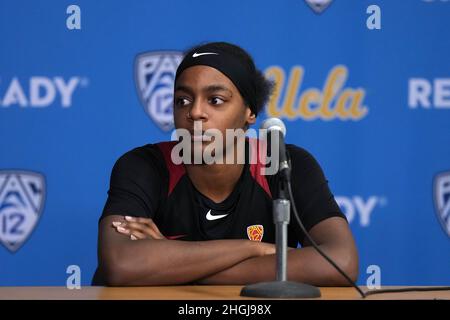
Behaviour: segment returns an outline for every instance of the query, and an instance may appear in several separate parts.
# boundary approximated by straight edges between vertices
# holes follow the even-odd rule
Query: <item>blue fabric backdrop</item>
[[[0,285],[66,285],[68,265],[77,265],[81,268],[83,285],[88,285],[96,265],[97,222],[106,198],[111,168],[118,157],[133,147],[168,139],[172,130],[170,96],[174,70],[183,50],[203,41],[228,41],[242,46],[252,54],[258,66],[278,82],[278,94],[260,115],[258,123],[266,117],[277,116],[286,121],[287,140],[309,150],[322,165],[336,199],[349,219],[360,253],[360,284],[365,284],[373,264],[381,269],[381,285],[450,285],[450,112],[450,1],[400,0],[334,0],[323,12],[315,12],[305,0],[149,1],[24,1],[1,0],[0,7],[0,241]],[[69,29],[77,23],[76,14],[79,8],[81,29]],[[379,29],[370,29],[380,21]],[[166,68],[161,61],[169,61]]]

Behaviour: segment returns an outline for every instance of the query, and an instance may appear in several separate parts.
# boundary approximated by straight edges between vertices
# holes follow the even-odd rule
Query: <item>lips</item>
[[[206,139],[207,137],[203,135],[199,135],[195,136],[196,135],[191,135],[191,141],[197,142],[200,141],[200,142],[209,141]]]
[[[211,135],[205,134],[205,131],[202,131],[201,134],[198,134],[200,132],[195,132],[196,133],[195,135],[193,131],[190,131],[191,139],[191,141],[196,142],[194,141],[201,142],[207,142],[211,141]]]

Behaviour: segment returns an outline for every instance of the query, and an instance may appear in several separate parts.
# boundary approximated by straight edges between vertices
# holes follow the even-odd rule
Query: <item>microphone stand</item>
[[[276,228],[276,281],[258,283],[249,285],[243,287],[240,294],[241,296],[267,298],[316,298],[321,296],[320,290],[317,287],[306,284],[287,280],[287,227],[290,221],[290,203],[287,185],[290,180],[290,170],[287,164],[281,163],[280,170],[279,192],[278,199],[273,200],[273,218]]]

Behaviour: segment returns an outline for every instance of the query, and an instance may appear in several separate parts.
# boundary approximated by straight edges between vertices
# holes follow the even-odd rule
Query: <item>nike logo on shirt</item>
[[[214,55],[218,55],[218,53],[210,52],[198,53],[196,52],[191,56],[195,58],[196,57],[198,57],[204,55],[209,55],[213,54]]]
[[[210,221],[211,221],[223,218],[227,216],[229,214],[217,215],[212,215],[211,213],[211,209],[207,212],[206,219]]]

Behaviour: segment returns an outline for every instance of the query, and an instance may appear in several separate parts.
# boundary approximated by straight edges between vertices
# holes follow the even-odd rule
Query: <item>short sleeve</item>
[[[322,169],[314,157],[306,150],[293,145],[288,145],[289,154],[291,162],[291,176],[292,190],[296,205],[300,218],[306,229],[308,231],[319,222],[328,218],[338,216],[346,220],[345,216],[340,209],[334,198]],[[304,235],[301,231],[295,218],[292,216],[290,225],[294,226],[296,234],[298,234],[302,242]]]
[[[157,209],[160,196],[161,186],[161,175],[151,156],[137,148],[120,157],[116,162],[112,170],[110,180],[110,186],[108,192],[108,197],[102,213],[101,219],[109,215],[125,215],[138,217],[153,218]]]

